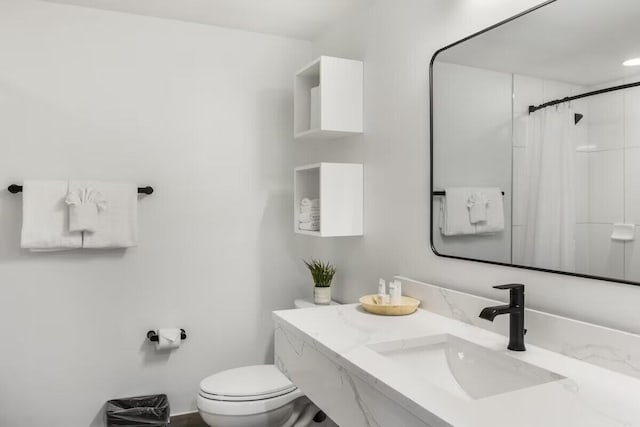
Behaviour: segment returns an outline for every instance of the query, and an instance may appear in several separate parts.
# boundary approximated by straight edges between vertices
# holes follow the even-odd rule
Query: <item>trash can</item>
[[[166,427],[170,420],[170,410],[168,398],[164,393],[157,395],[153,395],[133,397],[109,400],[106,405],[107,427],[123,426],[130,427],[146,426],[149,427]]]

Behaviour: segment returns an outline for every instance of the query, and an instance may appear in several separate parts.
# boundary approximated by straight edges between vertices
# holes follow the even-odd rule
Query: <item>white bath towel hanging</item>
[[[447,187],[445,191],[445,196],[441,202],[440,228],[443,235],[448,236],[493,233],[504,230],[504,217],[503,196],[500,189],[496,187]],[[471,211],[479,200],[480,206],[480,213]],[[473,197],[480,194],[480,197]]]
[[[464,235],[476,233],[476,227],[470,222],[468,206],[468,200],[470,196],[474,191],[471,187],[449,187],[444,189],[446,196],[442,199],[441,204],[440,226],[442,234],[446,236]]]
[[[68,181],[44,181],[28,180],[23,183],[22,199],[23,203],[23,218],[21,238],[21,247],[35,251],[50,251],[74,249],[82,247],[82,233],[71,233],[68,228],[69,218],[67,206],[64,201],[68,191]]]
[[[503,200],[504,198],[500,189],[496,187],[488,187],[477,190],[482,194],[485,195],[487,200],[486,221],[482,221],[475,224],[477,233],[494,233],[503,231],[505,227],[504,204]]]
[[[126,183],[92,182],[73,182],[73,186],[96,189],[108,202],[108,209],[98,215],[97,227],[94,232],[83,232],[82,248],[124,248],[136,246],[138,242],[138,227],[137,208],[138,204],[137,185]]]

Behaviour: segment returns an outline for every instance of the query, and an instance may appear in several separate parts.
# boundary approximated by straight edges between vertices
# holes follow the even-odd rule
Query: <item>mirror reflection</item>
[[[640,2],[628,0],[558,0],[438,53],[432,66],[432,246],[441,255],[640,283],[640,247],[638,229],[640,222],[640,44]]]

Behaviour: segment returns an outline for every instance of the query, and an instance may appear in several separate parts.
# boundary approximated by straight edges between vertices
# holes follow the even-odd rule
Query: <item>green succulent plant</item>
[[[313,259],[310,261],[303,260],[306,265],[309,269],[313,279],[315,287],[330,287],[334,276],[336,271],[335,267],[328,262],[324,262],[317,260]]]

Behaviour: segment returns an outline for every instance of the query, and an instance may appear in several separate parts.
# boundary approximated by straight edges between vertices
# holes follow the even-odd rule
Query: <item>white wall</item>
[[[293,298],[308,294],[310,281],[297,255],[292,253],[292,74],[311,58],[311,43],[252,33],[26,0],[0,1],[0,189],[28,178],[83,178],[131,181],[155,187],[156,193],[140,201],[140,247],[128,250],[35,254],[20,250],[21,196],[0,191],[0,425],[10,427],[76,427],[101,424],[102,403],[111,398],[149,393],[168,392],[174,414],[194,409],[199,380],[221,369],[272,360],[272,310],[291,307]],[[157,355],[144,339],[148,328],[182,326],[190,334],[182,348],[168,355]]]
[[[434,189],[459,186],[498,187],[504,192],[505,229],[498,233],[451,236],[445,236],[441,233],[439,215],[443,198],[438,196],[434,200],[433,243],[438,253],[442,254],[507,263],[511,263],[511,242],[512,158],[512,74],[441,62],[435,62],[433,72],[434,77],[433,100],[440,108],[434,112],[434,140],[439,142],[434,145]]]
[[[314,55],[324,54],[363,59],[365,64],[365,135],[332,142],[316,142],[297,145],[296,164],[321,161],[359,161],[365,163],[365,236],[358,238],[321,240],[297,235],[295,242],[298,256],[316,256],[333,260],[338,268],[336,295],[344,301],[356,301],[359,296],[375,292],[378,277],[400,274],[444,286],[494,298],[506,299],[506,294],[490,288],[496,284],[521,281],[527,284],[527,304],[531,307],[634,332],[640,333],[640,288],[627,285],[441,258],[434,255],[429,248],[428,220],[429,210],[428,65],[433,52],[442,47],[538,3],[532,0],[498,0],[484,1],[462,0],[377,0],[367,13],[333,28],[314,42]]]

